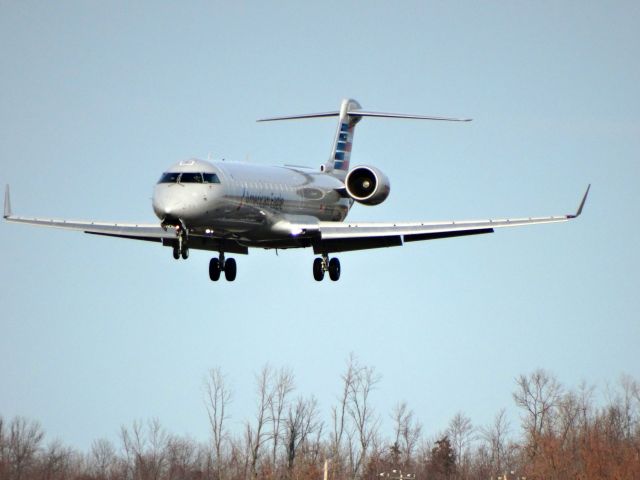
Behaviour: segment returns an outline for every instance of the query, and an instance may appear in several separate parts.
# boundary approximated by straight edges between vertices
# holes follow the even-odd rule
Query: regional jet
[[[469,119],[365,111],[356,100],[344,99],[338,111],[266,118],[258,122],[329,117],[339,117],[329,160],[317,169],[294,166],[270,166],[224,161],[183,160],[169,167],[161,176],[154,189],[151,205],[160,222],[147,224],[29,218],[13,215],[8,184],[5,193],[4,217],[6,221],[81,231],[92,234],[155,242],[171,248],[175,259],[187,259],[191,249],[213,251],[219,254],[209,261],[209,278],[217,282],[223,272],[227,281],[236,280],[237,262],[226,254],[248,254],[249,248],[280,249],[311,247],[316,257],[313,262],[313,277],[320,282],[327,272],[332,281],[340,279],[341,269],[339,259],[331,254],[358,250],[397,246],[410,242],[491,233],[497,228],[563,222],[576,218],[581,214],[589,191],[588,187],[575,213],[557,216],[437,222],[344,222],[354,202],[366,205],[378,205],[387,199],[390,191],[390,180],[380,169],[367,165],[351,167],[350,163],[355,127],[364,117],[373,117],[465,122]]]

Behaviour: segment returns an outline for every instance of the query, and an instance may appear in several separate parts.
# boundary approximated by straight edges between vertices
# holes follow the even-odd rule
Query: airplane
[[[188,259],[190,249],[218,252],[218,256],[211,258],[209,265],[209,280],[218,281],[223,273],[227,281],[234,281],[238,272],[235,258],[227,258],[226,254],[248,254],[249,248],[282,249],[311,247],[316,257],[313,262],[313,278],[321,282],[327,272],[331,280],[336,281],[342,276],[339,259],[331,254],[358,250],[397,246],[409,242],[492,233],[497,228],[563,222],[576,218],[581,214],[590,189],[589,185],[575,213],[557,216],[438,222],[344,222],[353,204],[377,205],[385,201],[390,193],[390,180],[380,169],[368,165],[350,166],[355,127],[364,117],[466,122],[470,119],[365,111],[354,99],[343,99],[339,111],[263,118],[260,122],[331,117],[339,117],[329,159],[317,169],[295,166],[269,166],[227,161],[206,161],[193,158],[175,163],[163,173],[154,188],[152,206],[159,223],[108,223],[95,221],[61,220],[15,216],[12,211],[8,184],[5,193],[4,220],[11,222],[81,231],[91,234],[156,242],[172,248],[174,259]]]

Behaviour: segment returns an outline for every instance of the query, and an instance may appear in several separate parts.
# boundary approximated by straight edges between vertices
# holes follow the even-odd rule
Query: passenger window
[[[164,172],[158,182],[159,183],[176,183],[180,174],[179,172]]]
[[[216,173],[203,173],[204,183],[220,183],[220,181]]]

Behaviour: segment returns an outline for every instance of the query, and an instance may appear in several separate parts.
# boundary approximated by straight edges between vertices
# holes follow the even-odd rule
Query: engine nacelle
[[[368,205],[376,205],[382,203],[388,196],[390,192],[390,183],[386,175],[376,168],[368,166],[359,166],[350,170],[345,179],[345,186],[349,196],[360,203]]]

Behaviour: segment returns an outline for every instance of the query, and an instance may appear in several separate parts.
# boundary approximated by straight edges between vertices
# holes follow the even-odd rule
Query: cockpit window
[[[216,173],[203,173],[204,183],[220,183],[220,181]]]
[[[182,173],[182,174],[180,178],[180,183],[203,183],[202,174],[200,173]]]
[[[219,177],[214,173],[195,173],[187,172],[183,173],[179,172],[164,172],[158,182],[159,183],[179,183],[220,183]]]
[[[167,172],[163,173],[158,183],[176,183],[180,174],[179,172]]]

